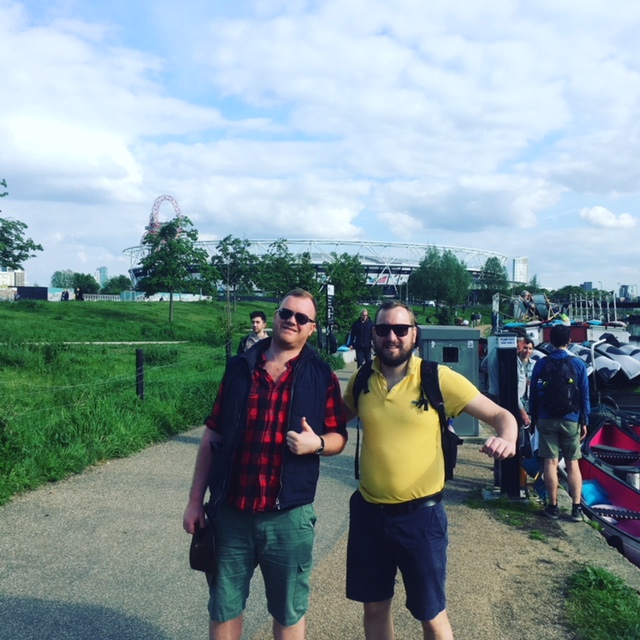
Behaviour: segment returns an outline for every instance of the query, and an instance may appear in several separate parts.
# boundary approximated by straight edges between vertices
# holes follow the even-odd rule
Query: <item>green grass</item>
[[[168,324],[168,303],[104,302],[22,302],[0,304],[0,325],[2,329],[0,355],[0,469],[0,504],[4,504],[16,494],[65,477],[105,460],[128,456],[146,447],[203,422],[211,407],[226,361],[224,304],[216,302],[175,303],[173,324]],[[236,351],[240,338],[251,329],[249,311],[261,308],[270,320],[275,310],[274,303],[239,303],[233,318],[232,353]],[[144,402],[136,394],[136,349],[144,350],[145,374]],[[344,366],[342,357],[326,358],[335,369]],[[98,344],[102,342],[141,342],[145,345]],[[160,341],[180,341],[180,344],[160,344]]]
[[[220,346],[224,343],[224,304],[217,302],[174,302],[174,322],[168,323],[169,303],[117,302],[46,302],[26,300],[18,303],[0,303],[0,324],[3,328],[2,341],[22,342],[129,341],[187,340]],[[254,309],[264,310],[268,318],[272,318],[275,306],[269,303],[239,303],[233,319],[235,347],[241,335],[251,329],[249,314]]]
[[[553,523],[541,520],[540,515],[541,507],[529,500],[512,500],[503,496],[496,499],[485,500],[482,496],[482,491],[471,492],[470,496],[464,503],[471,508],[487,510],[493,517],[505,524],[530,531],[530,537],[537,539],[546,538],[548,534],[548,525]],[[539,531],[540,527],[545,528],[543,532]]]
[[[571,625],[577,629],[579,637],[583,640],[637,640],[640,636],[640,596],[628,587],[619,578],[600,568],[586,566],[574,574],[568,581],[567,596],[567,615]]]
[[[152,345],[146,349],[144,402],[137,397],[135,347],[100,345],[9,345],[0,357],[1,388],[3,396],[12,400],[0,406],[0,504],[7,502],[14,494],[66,477],[100,461],[127,456],[192,426],[201,424],[210,407],[224,367],[225,358],[224,349],[195,343],[179,345]]]

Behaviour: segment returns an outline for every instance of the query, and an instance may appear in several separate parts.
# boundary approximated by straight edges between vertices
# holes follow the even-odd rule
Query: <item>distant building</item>
[[[95,279],[99,284],[102,288],[108,280],[108,270],[106,266],[102,266],[97,268],[95,272]]]
[[[580,285],[580,286],[584,291],[589,292],[593,291],[593,283],[591,282],[585,282]]]
[[[26,273],[21,270],[16,270],[6,267],[0,267],[0,286],[5,287],[10,287],[25,286],[26,280]]]
[[[632,285],[622,284],[619,289],[619,298],[623,300],[627,300],[631,298],[631,289]]]
[[[527,284],[529,281],[529,270],[528,257],[518,257],[513,259],[513,273],[512,278],[514,283],[518,283]]]

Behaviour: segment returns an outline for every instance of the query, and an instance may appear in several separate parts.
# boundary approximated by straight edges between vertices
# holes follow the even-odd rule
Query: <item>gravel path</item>
[[[188,536],[182,531],[181,520],[202,428],[197,428],[127,459],[101,465],[66,480],[29,493],[0,508],[0,640],[193,640],[207,636],[206,590],[203,577],[187,568]],[[446,495],[451,537],[448,581],[449,613],[457,640],[571,640],[575,637],[562,621],[563,587],[566,577],[582,563],[604,566],[640,591],[640,571],[607,546],[602,537],[586,524],[540,520],[548,540],[531,540],[527,532],[499,523],[483,509],[472,509],[464,504],[470,493],[491,485],[491,462],[478,452],[478,444],[467,439],[461,451],[456,480],[448,484]],[[354,431],[343,455],[325,460],[315,508],[319,516],[308,635],[311,640],[352,640],[362,638],[361,606],[344,598],[344,576],[348,498],[356,485],[353,475]],[[259,577],[252,582],[252,594],[247,609],[244,640],[270,639],[270,627]],[[398,640],[420,637],[418,624],[404,611],[401,585],[394,602]],[[348,369],[339,374],[344,381],[350,373]]]

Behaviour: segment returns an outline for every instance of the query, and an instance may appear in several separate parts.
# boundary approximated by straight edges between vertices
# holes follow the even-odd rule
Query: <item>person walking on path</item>
[[[407,595],[407,607],[414,618],[421,621],[424,639],[451,640],[453,636],[446,610],[445,583],[448,538],[447,519],[442,500],[445,478],[439,417],[434,407],[421,407],[421,359],[413,354],[418,336],[414,314],[408,306],[398,301],[387,301],[380,306],[376,314],[373,334],[375,354],[368,393],[361,393],[356,406],[354,395],[355,373],[348,382],[344,398],[349,414],[359,415],[363,430],[359,489],[351,496],[347,559],[347,597],[364,604],[364,630],[366,640],[393,640],[394,628],[391,607],[397,570],[401,571]],[[497,461],[515,455],[517,428],[515,417],[482,394],[466,378],[444,366],[438,366],[438,374],[447,416],[454,417],[464,411],[492,426],[498,434],[488,438],[480,450]]]
[[[298,288],[287,293],[274,317],[272,338],[259,341],[255,348],[233,358],[229,361],[198,451],[190,494],[183,520],[184,529],[191,534],[205,524],[205,515],[213,520],[216,544],[217,569],[209,588],[210,639],[215,640],[240,640],[250,581],[256,565],[260,566],[264,581],[269,612],[273,618],[273,637],[277,640],[303,640],[305,636],[305,615],[308,603],[315,521],[313,504],[319,472],[319,457],[340,454],[347,441],[346,418],[338,378],[306,342],[315,331],[316,303],[311,294]],[[208,505],[203,505],[207,487],[210,493]]]
[[[581,440],[586,438],[590,409],[588,374],[585,363],[568,351],[571,335],[569,326],[555,325],[550,330],[550,341],[555,348],[549,356],[538,361],[534,367],[531,378],[529,405],[532,422],[538,432],[538,456],[544,459],[543,476],[548,499],[544,514],[553,519],[559,518],[558,496],[558,465],[561,454],[565,460],[569,493],[572,499],[571,521],[579,522],[583,520],[581,505],[582,479],[578,460],[581,456]],[[560,372],[554,376],[554,371]]]
[[[369,317],[367,309],[362,309],[359,317],[352,325],[349,340],[349,344],[350,348],[355,350],[356,354],[356,362],[358,367],[371,361],[372,335],[373,323]]]
[[[266,314],[262,311],[254,311],[250,313],[250,318],[252,325],[252,332],[243,338],[240,342],[237,353],[240,354],[249,349],[258,342],[269,337],[266,331],[267,322],[266,321]]]

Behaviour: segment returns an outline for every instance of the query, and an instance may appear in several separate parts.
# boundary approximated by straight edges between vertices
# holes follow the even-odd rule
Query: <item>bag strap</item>
[[[368,381],[372,373],[372,363],[369,361],[363,364],[356,372],[356,376],[354,380],[353,391],[354,404],[357,412],[358,408],[358,402],[361,392],[368,393],[369,389]],[[356,450],[354,460],[354,475],[356,480],[360,479],[359,468],[360,431],[360,419],[358,415],[356,426]]]
[[[439,418],[442,434],[448,428],[444,402],[439,382],[438,369],[438,363],[434,361],[421,360],[421,398],[420,403],[426,411],[430,405],[437,411]]]

